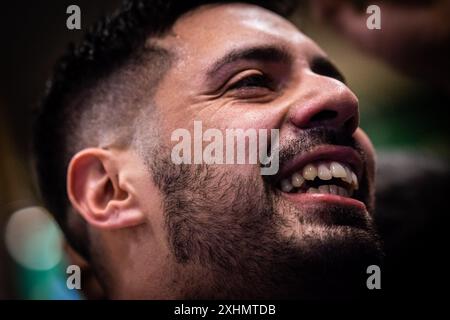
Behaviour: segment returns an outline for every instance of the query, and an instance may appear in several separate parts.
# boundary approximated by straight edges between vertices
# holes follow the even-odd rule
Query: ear
[[[118,229],[134,226],[144,222],[144,215],[138,203],[136,195],[133,191],[134,190],[127,176],[127,169],[120,166],[120,162],[112,151],[96,148],[89,148],[81,151],[72,158],[68,168],[67,177],[67,192],[72,205],[83,217],[89,224],[98,228],[107,229]]]

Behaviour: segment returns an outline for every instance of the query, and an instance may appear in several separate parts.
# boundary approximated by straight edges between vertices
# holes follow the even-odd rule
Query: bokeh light
[[[48,212],[43,207],[27,207],[14,212],[8,221],[5,232],[5,242],[8,252],[17,263],[26,268],[34,270],[48,270],[56,266],[61,260],[63,255],[62,244],[62,233],[54,220]]]

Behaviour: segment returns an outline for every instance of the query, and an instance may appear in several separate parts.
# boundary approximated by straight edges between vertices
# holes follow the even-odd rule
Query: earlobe
[[[120,182],[121,169],[115,159],[114,153],[110,151],[96,148],[92,148],[83,150],[74,156],[69,165],[67,175],[67,190],[68,196],[73,206],[83,217],[88,223],[98,228],[107,229],[117,229],[129,227],[142,223],[144,218],[133,190]]]

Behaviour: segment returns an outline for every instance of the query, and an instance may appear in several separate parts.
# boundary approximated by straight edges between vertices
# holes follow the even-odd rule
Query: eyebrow
[[[219,59],[210,67],[206,73],[208,77],[213,77],[217,73],[223,68],[228,65],[236,62],[242,60],[250,60],[268,62],[283,62],[287,63],[292,61],[292,56],[285,48],[278,46],[268,45],[270,46],[256,46],[245,48],[236,49],[232,50]]]

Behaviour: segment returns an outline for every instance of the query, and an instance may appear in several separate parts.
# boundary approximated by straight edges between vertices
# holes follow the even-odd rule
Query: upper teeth
[[[306,180],[312,181],[317,177],[321,180],[330,180],[333,178],[339,178],[350,185],[350,189],[358,189],[359,186],[356,174],[345,164],[335,161],[330,162],[308,163],[303,169],[298,172],[293,173],[290,177],[282,180],[281,183],[281,189],[285,192],[290,192],[294,187],[297,188],[301,187]],[[351,195],[352,190],[347,190],[341,187],[333,185],[322,186],[317,189],[315,188],[309,188],[306,192],[321,193],[329,193],[343,195],[347,196]]]

